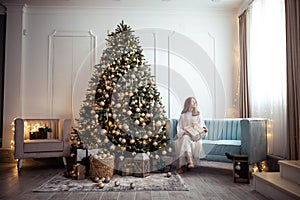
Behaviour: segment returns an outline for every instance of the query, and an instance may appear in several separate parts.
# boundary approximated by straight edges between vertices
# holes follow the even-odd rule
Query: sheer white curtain
[[[250,117],[261,117],[270,119],[268,130],[268,153],[277,156],[286,157],[286,52],[285,21],[284,0],[255,0],[249,8],[249,20],[248,55],[249,89]]]

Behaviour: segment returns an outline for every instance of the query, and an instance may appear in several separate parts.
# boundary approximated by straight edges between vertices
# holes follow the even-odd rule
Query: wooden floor
[[[46,193],[42,193],[32,192],[33,189],[40,185],[59,172],[63,172],[65,170],[60,159],[28,159],[23,162],[22,174],[18,175],[15,163],[0,163],[0,199],[7,200],[11,199],[26,200],[43,199],[41,200],[52,199],[59,199],[86,200],[90,199],[105,200],[188,200],[186,199],[193,200],[205,199],[218,200],[222,199],[235,200],[239,199],[248,200],[266,200],[266,198],[253,190],[252,179],[250,180],[250,184],[240,183],[234,183],[233,181],[231,169],[218,163],[210,163],[193,169],[181,175],[182,178],[191,190],[189,191],[169,191],[131,192],[60,192],[56,193],[52,192]]]

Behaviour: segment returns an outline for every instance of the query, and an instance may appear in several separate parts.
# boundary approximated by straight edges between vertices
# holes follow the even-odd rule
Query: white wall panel
[[[85,92],[88,86],[88,82],[90,78],[94,63],[94,51],[93,47],[95,41],[92,36],[85,36],[85,34],[73,34],[71,31],[66,33],[58,33],[58,35],[54,35],[52,41],[52,49],[50,57],[52,61],[50,65],[50,83],[50,99],[51,99],[49,107],[51,116],[61,118],[70,118],[74,120],[79,112],[80,106],[85,96]]]
[[[67,118],[71,117],[72,93],[72,73],[74,68],[73,55],[74,55],[73,48],[76,49],[76,47],[73,47],[73,37],[54,37],[53,42],[53,62],[52,71],[53,73],[51,83],[52,81],[51,90],[52,88],[52,93],[50,97],[52,102],[51,103],[50,111],[52,116],[59,117],[59,118],[63,117],[67,117]]]

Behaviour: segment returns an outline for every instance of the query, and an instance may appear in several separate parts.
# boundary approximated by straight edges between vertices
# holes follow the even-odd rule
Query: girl
[[[178,122],[177,129],[177,134],[178,138],[175,142],[175,147],[178,158],[179,170],[178,168],[177,173],[183,173],[186,165],[186,163],[188,168],[193,168],[194,166],[193,158],[198,160],[206,156],[203,150],[201,141],[201,137],[195,140],[192,134],[187,131],[187,127],[191,126],[196,128],[206,135],[208,131],[203,119],[197,107],[197,102],[194,97],[190,97],[185,100],[184,107],[182,111]]]

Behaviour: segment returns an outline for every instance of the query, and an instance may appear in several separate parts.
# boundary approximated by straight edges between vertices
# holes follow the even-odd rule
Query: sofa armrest
[[[15,128],[14,132],[15,132],[14,136],[15,146],[14,151],[14,155],[15,159],[17,159],[22,158],[24,153],[23,149],[24,137],[24,120],[19,118],[16,118],[14,124],[15,122]]]
[[[251,164],[258,163],[262,161],[267,159],[267,119],[251,118],[246,118],[241,121],[241,127],[242,132],[241,133],[241,154],[245,154],[248,155],[249,163]]]

